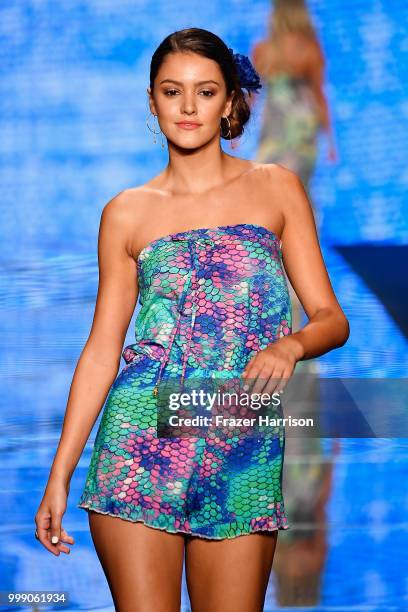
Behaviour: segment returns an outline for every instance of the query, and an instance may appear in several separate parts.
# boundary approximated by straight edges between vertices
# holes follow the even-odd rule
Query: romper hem
[[[126,515],[123,511],[113,512],[105,509],[106,504],[85,500],[76,505],[77,507],[87,511],[91,510],[98,513],[115,517],[132,522],[141,522],[147,526],[152,528],[166,531],[173,534],[182,533],[191,536],[212,540],[231,539],[243,535],[249,535],[261,531],[266,531],[271,532],[279,530],[286,530],[292,528],[285,521],[288,519],[283,515],[279,516],[279,511],[270,516],[265,516],[243,520],[239,520],[228,523],[224,523],[219,530],[219,535],[207,535],[194,528],[188,529],[181,526],[183,524],[189,523],[188,519],[177,519],[161,514],[159,520],[152,519],[148,516],[148,512],[141,510],[131,512],[132,516]],[[169,521],[168,518],[173,518],[173,521]],[[174,523],[178,523],[176,527]],[[112,499],[110,503],[112,506]]]

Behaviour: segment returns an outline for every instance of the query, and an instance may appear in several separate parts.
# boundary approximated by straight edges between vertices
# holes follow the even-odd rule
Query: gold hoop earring
[[[163,150],[164,148],[164,140],[163,133],[158,125],[160,131],[156,131],[150,127],[149,122],[149,116],[146,120],[146,123],[149,130],[154,134],[153,139],[154,144],[156,144],[156,136],[157,134],[161,134],[161,144]],[[157,119],[157,123],[158,123],[157,116],[150,112],[151,116],[152,114],[155,122]]]
[[[222,117],[222,119],[226,119],[228,123],[228,131],[227,138],[231,139],[230,140],[230,147],[233,148],[231,134],[231,123],[228,117]],[[221,127],[221,132],[222,130],[222,125]]]

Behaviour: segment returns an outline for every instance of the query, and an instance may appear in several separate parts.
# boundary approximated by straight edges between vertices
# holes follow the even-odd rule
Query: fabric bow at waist
[[[207,236],[185,236],[186,232],[182,232],[180,235],[176,234],[172,235],[171,239],[175,241],[182,240],[187,241],[189,256],[190,254],[190,269],[187,275],[177,305],[178,316],[173,329],[170,338],[168,346],[165,351],[159,372],[157,381],[153,391],[153,395],[157,396],[160,382],[165,368],[169,360],[172,347],[177,334],[179,330],[182,316],[185,312],[185,302],[188,295],[191,299],[191,320],[188,332],[187,345],[183,354],[183,358],[181,379],[181,387],[183,385],[188,357],[195,324],[197,306],[196,295],[198,287],[198,282],[197,277],[199,270],[198,248],[203,243],[215,244],[214,240]]]

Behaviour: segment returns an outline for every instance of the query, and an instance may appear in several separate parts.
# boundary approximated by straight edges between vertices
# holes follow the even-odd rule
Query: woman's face
[[[217,62],[194,53],[188,52],[175,52],[167,55],[159,70],[154,83],[154,99],[150,94],[150,88],[148,89],[150,110],[157,116],[161,130],[169,140],[176,145],[183,148],[195,148],[203,145],[215,137],[219,138],[221,117],[230,115],[233,93],[227,98],[225,82],[221,71]],[[199,125],[189,127],[188,123],[194,123]]]

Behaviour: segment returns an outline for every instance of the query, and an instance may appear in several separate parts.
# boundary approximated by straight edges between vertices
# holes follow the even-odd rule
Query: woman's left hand
[[[303,347],[301,343],[291,335],[281,338],[256,353],[250,360],[246,366],[242,374],[242,378],[246,381],[253,380],[253,386],[250,393],[267,393],[271,395],[276,391],[283,392],[286,385],[294,370],[297,361],[301,359],[303,355]],[[249,389],[249,383],[245,382],[244,389]]]

